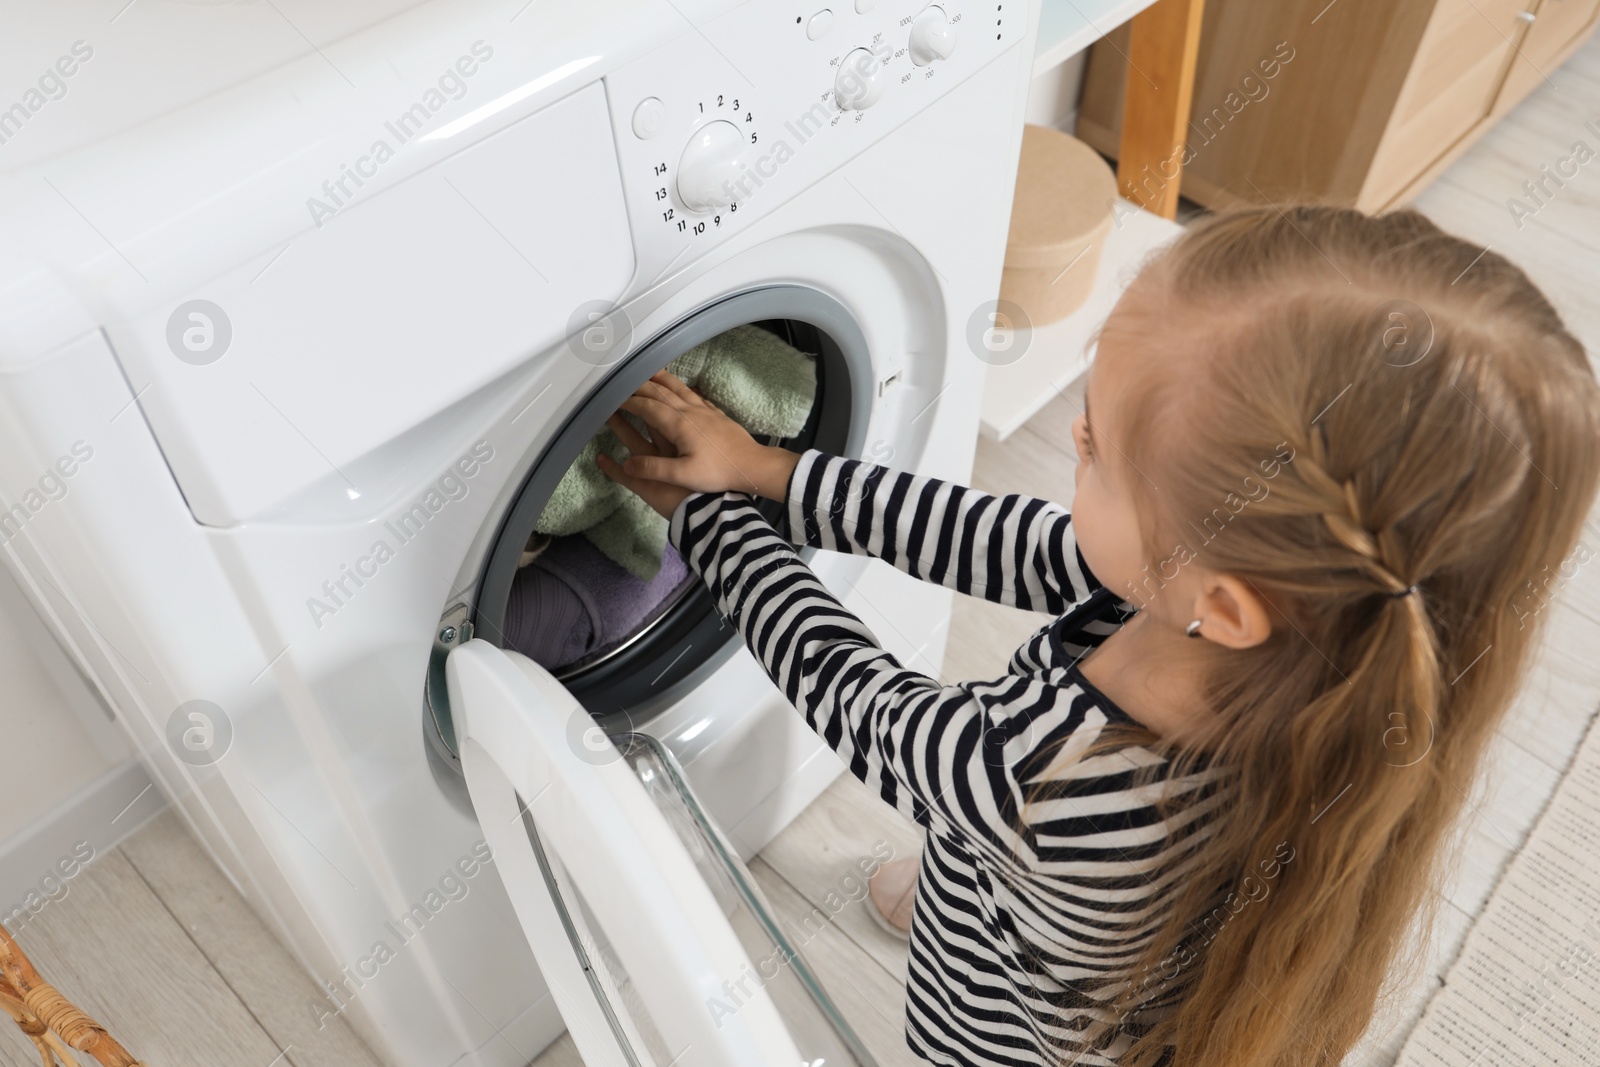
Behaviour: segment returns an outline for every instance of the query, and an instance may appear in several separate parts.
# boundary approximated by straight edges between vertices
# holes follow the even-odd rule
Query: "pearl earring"
[[[1201,637],[1200,631],[1202,624],[1202,619],[1194,619],[1186,628],[1185,632],[1187,637],[1194,638]]]

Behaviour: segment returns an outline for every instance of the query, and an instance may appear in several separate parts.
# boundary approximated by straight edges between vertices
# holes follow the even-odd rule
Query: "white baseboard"
[[[56,902],[70,895],[72,884],[86,866],[105,854],[167,806],[166,796],[155,788],[142,765],[131,759],[117,765],[83,787],[27,829],[0,842],[0,919],[14,934]]]

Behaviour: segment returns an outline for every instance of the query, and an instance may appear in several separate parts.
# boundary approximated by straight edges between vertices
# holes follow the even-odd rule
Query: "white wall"
[[[32,607],[9,570],[0,565],[0,678],[7,683],[0,695],[0,757],[6,778],[6,803],[0,806],[0,920],[16,935],[42,911],[70,893],[70,879],[165,807],[166,800],[132,754],[132,745]]]
[[[7,781],[6,803],[0,806],[0,847],[57,809],[62,802],[132,756],[131,746],[34,611],[8,569],[0,565],[0,676],[6,683],[0,697],[0,744]]]
[[[1087,52],[1080,52],[1063,63],[1038,75],[1033,79],[1025,112],[1025,121],[1030,124],[1046,126],[1069,133],[1075,130],[1082,80],[1086,66]]]

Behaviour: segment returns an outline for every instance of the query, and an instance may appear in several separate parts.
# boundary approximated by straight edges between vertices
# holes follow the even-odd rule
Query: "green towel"
[[[754,436],[792,437],[804,427],[812,407],[816,384],[815,361],[760,327],[745,325],[732,329],[687,352],[670,363],[667,369],[737,420]]]
[[[715,337],[672,361],[667,368],[756,436],[793,437],[804,427],[815,399],[816,375],[814,360],[758,326],[742,325]],[[667,523],[636,495],[606,477],[595,462],[601,451],[621,462],[629,451],[608,427],[589,441],[559,483],[536,524],[535,532],[553,535],[584,534],[601,552],[641,579],[651,580],[659,570],[667,536]]]
[[[646,581],[654,577],[660,568],[668,534],[668,522],[633,492],[626,491],[622,494],[621,505],[606,518],[584,531],[584,535],[600,552],[621,565],[631,573]]]

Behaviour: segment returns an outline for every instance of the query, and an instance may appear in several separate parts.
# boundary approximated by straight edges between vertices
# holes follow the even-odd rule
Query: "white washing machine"
[[[620,398],[675,355],[737,324],[758,323],[815,357],[820,387],[804,443],[961,480],[970,473],[984,366],[973,351],[998,291],[1038,0],[856,0],[827,7],[715,2],[475,3],[201,4],[146,0],[109,21],[49,7],[13,48],[42,75],[0,122],[0,537],[6,563],[138,745],[151,772],[211,854],[326,990],[308,1013],[345,1016],[395,1065],[522,1064],[570,1024],[590,1064],[646,1062],[619,1034],[697,1064],[801,1062],[764,1000],[708,1027],[704,1004],[743,963],[717,894],[686,882],[688,859],[640,800],[639,759],[622,760],[598,732],[647,735],[658,777],[682,765],[724,848],[749,857],[842,771],[699,593],[689,592],[621,649],[575,673],[548,672],[499,647],[520,550],[556,480]],[[864,560],[816,556],[816,570],[905,662],[935,673],[943,650],[949,595]],[[583,947],[621,960],[660,1033],[617,1022]],[[571,933],[579,911],[612,931],[610,948]]]

